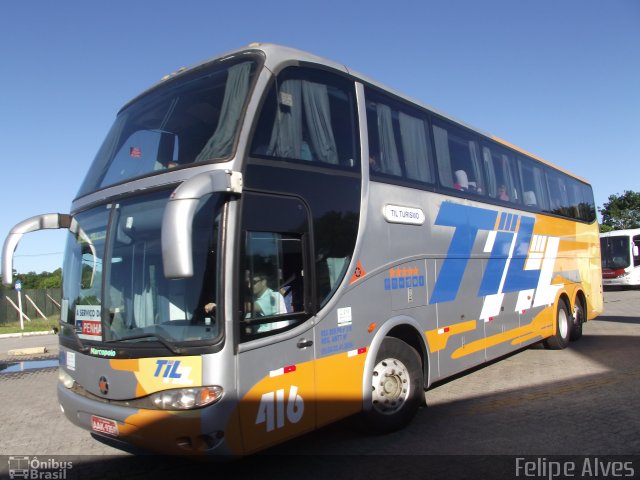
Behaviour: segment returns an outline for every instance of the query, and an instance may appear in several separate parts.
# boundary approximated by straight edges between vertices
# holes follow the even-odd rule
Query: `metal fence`
[[[46,316],[56,315],[60,314],[61,289],[22,289],[22,310],[25,315],[33,320],[41,317],[36,308]],[[11,301],[18,307],[18,295],[16,291],[12,289],[2,289],[0,301],[0,325],[17,321],[19,321],[19,314],[16,309],[12,306]]]

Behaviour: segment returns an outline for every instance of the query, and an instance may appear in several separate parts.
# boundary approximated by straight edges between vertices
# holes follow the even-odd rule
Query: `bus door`
[[[297,198],[246,192],[243,196],[240,256],[240,279],[238,323],[238,379],[241,423],[244,451],[248,453],[282,441],[315,428],[315,374],[313,351],[314,332],[310,321],[306,329],[300,329],[310,317],[309,253],[309,215],[305,204]]]

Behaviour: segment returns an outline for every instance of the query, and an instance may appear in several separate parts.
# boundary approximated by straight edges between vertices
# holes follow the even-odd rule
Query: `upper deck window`
[[[435,183],[434,172],[431,156],[427,117],[423,112],[401,103],[372,89],[366,89],[367,103],[367,114],[369,141],[369,164],[372,177],[380,178],[384,181],[391,177],[431,184]]]
[[[221,62],[212,67],[197,70],[186,76],[172,80],[133,102],[121,111],[100,149],[80,190],[79,195],[151,173],[194,163],[225,160],[233,153],[239,123],[256,69],[256,63],[244,57],[240,60]]]
[[[303,68],[288,68],[279,74],[264,103],[253,139],[252,154],[257,157],[276,158],[289,161],[298,161],[313,165],[332,166],[356,169],[359,165],[356,140],[355,102],[353,96],[353,83],[341,77],[322,71]]]
[[[491,198],[502,202],[517,203],[521,203],[521,193],[515,176],[514,157],[508,150],[504,149],[492,142],[486,142],[482,147],[482,155],[487,181],[487,193]]]
[[[469,131],[460,128],[449,122],[433,119],[433,132],[440,183],[444,187],[450,188],[475,195],[485,195],[486,190],[484,179],[483,168],[480,158],[480,153],[478,141]]]
[[[524,205],[533,209],[548,211],[549,207],[549,196],[545,180],[543,166],[527,157],[518,156],[518,161],[520,180],[522,186],[523,200]]]

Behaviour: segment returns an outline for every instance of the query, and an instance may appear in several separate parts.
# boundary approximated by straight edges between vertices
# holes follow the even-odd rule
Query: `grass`
[[[48,321],[41,318],[33,319],[31,321],[23,320],[24,330],[21,330],[19,321],[10,322],[4,324],[0,324],[0,334],[5,334],[26,332],[51,331],[54,327],[57,331],[59,328],[59,315],[53,315],[48,317]]]

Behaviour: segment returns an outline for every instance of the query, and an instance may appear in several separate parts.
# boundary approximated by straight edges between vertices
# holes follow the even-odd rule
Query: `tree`
[[[625,191],[623,195],[618,195],[614,194],[609,196],[608,202],[605,202],[599,211],[602,216],[602,220],[601,229],[603,232],[613,230],[640,228],[640,192]]]
[[[60,288],[61,284],[61,269],[58,269],[53,272],[42,272],[38,274],[32,271],[25,274],[19,274],[14,272],[14,278],[21,281],[23,289],[45,289]]]
[[[39,288],[49,289],[60,288],[62,283],[62,269],[58,267],[55,271],[48,275],[45,275],[40,281]]]

